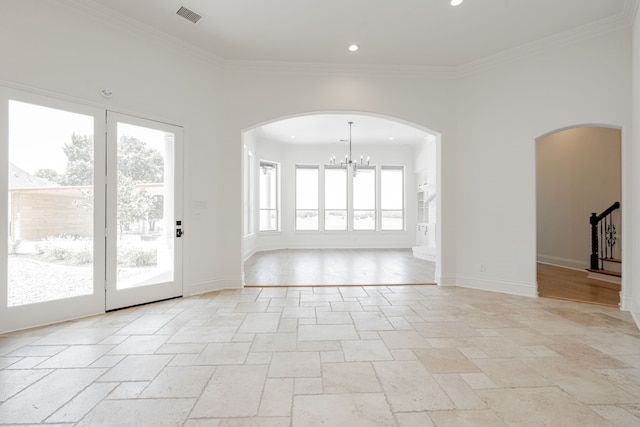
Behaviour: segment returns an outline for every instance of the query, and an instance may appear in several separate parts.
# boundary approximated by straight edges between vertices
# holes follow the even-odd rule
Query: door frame
[[[83,104],[9,88],[0,85],[0,141],[4,147],[0,152],[0,170],[0,188],[8,189],[9,100],[12,100],[86,115],[94,117],[94,167],[93,258],[93,294],[17,306],[8,307],[8,283],[7,279],[8,269],[8,227],[0,227],[1,241],[5,242],[0,249],[0,273],[3,278],[2,283],[4,287],[0,291],[0,333],[44,325],[77,318],[103,313],[105,297],[104,287],[105,267],[104,259],[105,253],[105,180],[105,110]],[[8,197],[4,196],[0,202],[1,217],[5,226],[8,222]]]
[[[107,110],[106,114],[107,154],[106,185],[107,189],[106,200],[106,237],[105,241],[106,253],[105,310],[108,311],[183,296],[183,237],[178,238],[175,233],[177,229],[184,230],[183,209],[183,153],[184,149],[183,138],[184,129],[180,126],[145,118]],[[119,122],[130,124],[136,126],[168,131],[174,134],[173,182],[174,194],[173,201],[174,209],[173,222],[180,221],[181,225],[169,224],[164,232],[173,236],[174,258],[173,281],[150,285],[121,289],[117,289],[117,159],[117,126]]]

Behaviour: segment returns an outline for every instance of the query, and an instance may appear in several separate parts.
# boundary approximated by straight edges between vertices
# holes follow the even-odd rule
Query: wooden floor
[[[294,250],[279,250],[259,252],[255,254],[245,262],[244,269],[246,286],[285,286],[388,285],[433,284],[435,276],[435,263],[416,258],[410,249],[298,249]]]
[[[542,297],[546,297],[618,307],[620,299],[620,285],[598,280],[588,278],[586,271],[564,268],[547,264],[537,263],[538,294]]]

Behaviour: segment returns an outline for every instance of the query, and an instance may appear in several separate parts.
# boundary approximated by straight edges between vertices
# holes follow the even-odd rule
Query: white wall
[[[632,165],[625,173],[625,177],[629,177],[629,191],[637,194],[640,188],[640,150],[638,146],[640,142],[640,12],[636,11],[633,23],[632,40],[632,83],[631,87],[632,99],[632,132],[628,156]],[[633,237],[629,241],[626,252],[629,266],[627,270],[631,274],[627,282],[629,289],[626,297],[633,301],[628,305],[636,323],[640,328],[640,228],[637,224],[637,219],[633,222],[629,220],[625,230]],[[632,209],[628,218],[636,219],[640,210],[640,200],[637,196],[630,199],[632,203]]]
[[[615,202],[621,200],[621,134],[619,129],[596,127],[580,127],[555,132],[536,141],[537,236],[537,261],[574,268],[585,269],[590,267],[591,243],[591,227],[589,221],[591,213],[601,213]],[[621,240],[625,235],[619,210],[612,214],[617,234],[617,241],[613,248],[614,253],[608,255],[617,258],[621,258]]]
[[[217,65],[180,50],[165,41],[118,23],[107,16],[96,16],[94,12],[86,13],[73,7],[82,7],[80,2],[22,0],[3,3],[3,11],[0,15],[0,81],[9,85],[108,109],[183,126],[185,139],[185,194],[184,198],[185,262],[185,293],[189,294],[208,289],[239,284],[239,272],[226,270],[224,265],[225,233],[229,232],[222,219],[223,213],[220,202],[224,197],[224,167],[229,160],[219,155],[219,147],[224,143],[219,137],[224,117],[222,98],[222,74]],[[107,88],[114,92],[112,99],[103,99],[98,92],[102,88]]]
[[[456,190],[457,260],[458,285],[474,287],[486,287],[533,295],[536,288],[536,238],[535,139],[552,131],[576,125],[600,123],[622,128],[624,170],[631,170],[624,154],[629,145],[630,113],[630,33],[626,28],[573,44],[565,45],[465,77],[459,82],[457,102],[459,123],[456,158],[459,171]],[[624,200],[631,200],[630,192],[623,190],[622,205],[626,210]],[[629,287],[624,280],[623,291],[628,291]],[[623,275],[631,279],[626,269]],[[484,263],[486,271],[479,271]]]

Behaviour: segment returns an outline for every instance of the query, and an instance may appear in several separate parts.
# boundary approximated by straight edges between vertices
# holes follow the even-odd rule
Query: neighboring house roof
[[[41,188],[58,187],[58,185],[46,179],[35,176],[31,174],[11,163],[9,163],[9,189]]]

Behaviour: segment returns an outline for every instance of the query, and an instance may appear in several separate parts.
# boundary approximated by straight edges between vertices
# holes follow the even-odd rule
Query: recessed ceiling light
[[[359,45],[355,44],[351,44],[348,48],[349,51],[354,52],[358,50],[359,50]]]
[[[394,139],[394,137],[389,137],[388,139],[391,141],[395,140]]]
[[[451,0],[451,3],[450,1],[451,6],[457,6],[463,3],[463,0]]]

